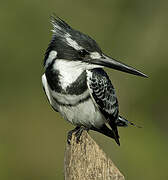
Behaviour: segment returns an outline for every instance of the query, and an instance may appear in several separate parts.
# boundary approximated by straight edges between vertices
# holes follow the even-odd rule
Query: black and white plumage
[[[68,133],[68,142],[70,142],[73,133],[74,131],[79,141],[81,133],[84,129],[89,130],[94,130],[100,132],[109,137],[114,138],[118,145],[120,144],[117,126],[127,126],[130,122],[120,116],[119,115],[119,110],[118,103],[114,88],[107,74],[103,69],[104,66],[137,75],[146,77],[146,75],[135,69],[111,58],[105,55],[94,40],[88,36],[76,30],[72,29],[69,25],[59,18],[52,17],[53,31],[53,36],[45,54],[44,63],[45,72],[42,77],[43,88],[50,103],[54,110],[59,112],[66,120],[76,126],[76,128]],[[111,128],[106,125],[109,124]]]

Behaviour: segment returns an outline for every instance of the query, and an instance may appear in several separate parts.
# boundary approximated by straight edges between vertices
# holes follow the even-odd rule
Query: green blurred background
[[[104,52],[111,56],[137,68],[147,74],[150,78],[146,79],[107,69],[109,75],[116,89],[120,106],[120,114],[139,125],[144,127],[140,129],[132,127],[120,129],[121,143],[120,148],[110,139],[100,134],[91,131],[90,134],[120,169],[127,179],[132,180],[156,180],[160,179],[164,180],[168,179],[168,145],[167,140],[168,136],[167,129],[168,123],[167,119],[168,115],[167,107],[168,97],[168,87],[167,83],[168,69],[168,1],[148,0],[106,0],[102,1],[88,0],[61,0],[49,1],[33,0],[1,1],[0,8],[0,20],[1,24],[0,33],[0,57],[1,61],[0,70],[1,93],[0,106],[0,180],[48,180],[63,179],[63,162],[66,139],[66,134],[73,127],[63,120],[58,113],[54,112],[49,105],[45,96],[42,90],[41,80],[41,76],[43,72],[43,61],[45,50],[51,38],[51,26],[49,22],[49,16],[54,12],[75,28],[92,36],[98,43]]]

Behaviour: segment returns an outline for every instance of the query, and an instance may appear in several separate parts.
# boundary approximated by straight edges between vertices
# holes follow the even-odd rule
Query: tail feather
[[[117,126],[112,126],[114,127],[111,126],[113,134],[114,134],[114,138],[117,144],[120,146],[119,136]]]
[[[116,123],[112,122],[114,121],[109,121],[109,124],[112,130],[114,137],[115,140],[118,145],[120,146],[119,136],[117,127]]]
[[[100,128],[96,128],[94,127],[90,128],[95,131],[99,132],[109,137],[114,139],[119,146],[120,146],[119,138],[117,128],[116,126],[116,130],[111,129],[113,130],[109,129],[105,124]]]
[[[136,125],[132,122],[131,122],[124,118],[120,116],[119,116],[116,122],[116,125],[119,127],[127,127],[129,124],[136,127],[141,128],[141,127]]]
[[[141,127],[134,124],[135,123],[130,122],[126,119],[120,116],[119,116],[117,120],[115,121],[111,120],[110,119],[109,124],[111,128],[111,129],[109,128],[104,124],[101,128],[91,127],[91,130],[93,130],[101,133],[109,137],[114,139],[119,146],[120,146],[119,136],[117,127],[127,127],[129,124],[136,127],[140,128]]]

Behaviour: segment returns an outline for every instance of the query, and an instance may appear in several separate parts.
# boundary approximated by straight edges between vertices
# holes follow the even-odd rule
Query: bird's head
[[[107,67],[125,72],[136,75],[140,76],[147,77],[146,75],[135,69],[121,62],[109,57],[102,52],[96,41],[87,35],[76,30],[71,27],[64,21],[58,17],[56,17],[56,18],[52,16],[51,18],[51,22],[53,26],[53,36],[51,41],[48,47],[45,55],[44,64],[45,68],[47,68],[51,63],[57,59],[61,59],[69,61],[79,61],[84,64],[89,65],[96,65],[104,67],[104,66]]]

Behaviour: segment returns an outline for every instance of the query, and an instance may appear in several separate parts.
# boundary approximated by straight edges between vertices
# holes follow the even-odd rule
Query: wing
[[[90,90],[90,93],[96,105],[106,118],[111,119],[109,120],[115,121],[118,116],[118,103],[114,88],[108,76],[104,70],[102,69],[97,68],[97,69],[88,70],[88,86]]]
[[[118,103],[114,88],[107,74],[106,73],[103,69],[97,68],[98,69],[87,70],[87,74],[88,76],[87,81],[88,87],[90,91],[90,94],[95,104],[99,109],[107,120],[109,120],[109,125],[111,126],[114,136],[114,138],[119,145],[119,138],[116,121],[117,121],[118,117],[119,110]]]
[[[46,77],[45,73],[44,75],[43,73],[42,80],[43,88],[48,100],[50,104],[53,108],[54,110],[58,112],[56,103],[55,102],[52,97],[51,93],[50,92],[50,88],[49,90],[48,83]]]

